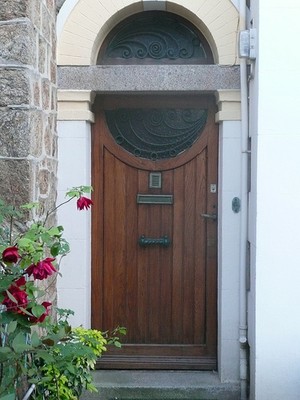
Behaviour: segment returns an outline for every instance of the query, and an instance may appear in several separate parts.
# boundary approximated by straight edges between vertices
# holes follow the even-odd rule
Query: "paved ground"
[[[240,400],[240,389],[238,383],[221,383],[217,373],[212,372],[192,371],[121,371],[99,370],[95,372],[94,379],[99,392],[95,394],[86,393],[81,400],[175,400],[179,399],[190,400]]]

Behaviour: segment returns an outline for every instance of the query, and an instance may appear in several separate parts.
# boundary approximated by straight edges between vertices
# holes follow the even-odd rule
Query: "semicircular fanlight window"
[[[207,110],[191,109],[119,109],[105,111],[108,127],[116,143],[135,156],[152,160],[159,160],[174,157],[191,147],[195,141],[199,138],[203,130],[207,120]]]
[[[138,63],[143,61],[145,63],[166,62],[170,63],[174,62],[187,63],[202,63],[204,64],[213,63],[213,57],[209,46],[206,40],[196,27],[186,20],[177,15],[171,13],[160,11],[154,12],[145,12],[137,14],[120,23],[111,33],[108,37],[100,53],[98,63],[108,63],[113,62],[124,63],[133,62]]]

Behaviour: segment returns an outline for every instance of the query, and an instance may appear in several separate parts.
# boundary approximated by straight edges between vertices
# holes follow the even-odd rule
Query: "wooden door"
[[[122,349],[112,349],[97,363],[100,368],[185,369],[216,369],[216,344],[217,226],[216,220],[206,216],[217,215],[217,129],[214,119],[214,102],[212,98],[188,98],[178,104],[175,100],[163,99],[159,105],[156,98],[133,99],[132,104],[127,100],[125,106],[109,102],[96,106],[96,121],[93,133],[93,175],[94,197],[92,237],[92,326],[102,330],[111,329],[119,325],[128,328]],[[142,106],[159,114],[164,108],[175,121],[174,126],[181,124],[171,114],[176,108],[188,114],[192,110],[205,110],[206,116],[195,140],[176,155],[173,151],[158,157],[156,152],[145,157],[142,150],[127,149],[120,137],[119,126],[113,126],[115,115],[102,109],[120,109],[127,119],[131,107],[139,111]],[[138,118],[146,125],[144,113],[140,112]],[[130,130],[133,123],[129,122]]]

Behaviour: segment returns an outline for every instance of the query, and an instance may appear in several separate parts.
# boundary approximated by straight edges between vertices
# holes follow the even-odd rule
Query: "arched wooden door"
[[[218,146],[214,99],[210,97],[168,98],[135,97],[132,101],[119,99],[97,102],[95,106],[96,120],[93,132],[92,148],[94,199],[92,223],[92,326],[102,330],[111,329],[119,325],[126,327],[128,332],[121,350],[112,348],[100,361],[98,365],[104,368],[197,369],[216,369],[217,331],[216,305],[217,301],[217,162]],[[156,136],[163,137],[162,142],[156,142]]]

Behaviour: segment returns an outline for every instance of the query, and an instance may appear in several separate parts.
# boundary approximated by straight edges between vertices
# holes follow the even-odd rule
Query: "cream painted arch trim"
[[[233,65],[238,63],[237,50],[237,38],[239,19],[238,11],[230,0],[185,0],[161,1],[105,0],[78,0],[66,19],[64,15],[64,25],[60,29],[57,52],[58,65],[94,65],[102,42],[109,31],[119,22],[128,16],[145,9],[164,9],[171,12],[179,13],[197,26],[206,37],[212,48],[215,58],[215,62],[222,65]]]
[[[217,124],[223,121],[237,121],[241,120],[241,94],[239,90],[218,90],[216,94],[216,98],[218,107],[218,112],[216,113],[215,120]]]

